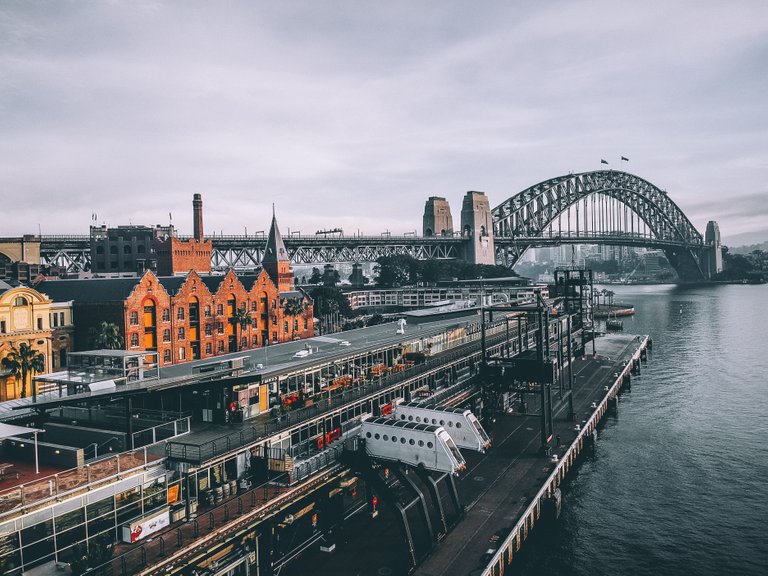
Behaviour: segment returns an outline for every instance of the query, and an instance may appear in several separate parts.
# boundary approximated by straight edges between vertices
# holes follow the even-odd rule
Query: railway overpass
[[[513,267],[529,248],[574,244],[588,244],[653,248],[662,250],[683,281],[701,281],[721,270],[720,239],[717,224],[711,220],[703,236],[665,190],[635,175],[623,171],[602,170],[555,177],[523,190],[491,209],[486,196],[479,192],[468,192],[462,209],[461,228],[453,231],[450,213],[435,216],[435,202],[445,211],[447,204],[442,198],[430,198],[425,209],[423,235],[395,236],[386,233],[376,236],[333,234],[285,237],[285,244],[293,264],[371,262],[382,256],[407,255],[417,259],[462,259],[475,263],[497,263]],[[61,266],[72,272],[90,270],[90,237],[83,236],[49,236],[0,239],[0,254],[11,260],[21,254],[21,247],[38,244],[41,263]],[[260,265],[266,242],[264,236],[224,235],[213,237],[213,270],[250,269]]]

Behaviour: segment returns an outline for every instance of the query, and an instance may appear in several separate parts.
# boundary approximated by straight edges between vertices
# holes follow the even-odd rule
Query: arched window
[[[130,245],[124,245],[124,249],[123,250],[124,254],[130,254],[132,253],[132,249]]]
[[[22,296],[19,296],[15,298],[13,306],[28,306],[28,300]]]

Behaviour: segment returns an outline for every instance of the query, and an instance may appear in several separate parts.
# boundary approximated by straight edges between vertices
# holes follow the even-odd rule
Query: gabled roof
[[[289,262],[290,260],[279,230],[274,212],[265,251],[262,261],[262,265],[280,262]]]
[[[297,299],[303,300],[307,296],[306,293],[300,290],[294,290],[288,291],[280,292],[279,297],[282,299],[290,300]]]
[[[160,283],[169,295],[174,296],[176,295],[186,281],[187,279],[187,275],[182,276],[165,276],[157,277],[158,282]]]
[[[76,301],[81,302],[122,302],[127,299],[141,279],[137,277],[127,278],[99,278],[79,279],[43,280],[33,287],[39,292],[45,294],[54,302]]]
[[[259,275],[257,274],[250,274],[246,275],[239,275],[238,278],[244,287],[247,292],[250,292],[254,285],[258,281]]]
[[[209,290],[211,294],[215,295],[219,289],[220,286],[225,279],[225,275],[208,275],[202,276],[200,276],[202,282],[206,285]]]

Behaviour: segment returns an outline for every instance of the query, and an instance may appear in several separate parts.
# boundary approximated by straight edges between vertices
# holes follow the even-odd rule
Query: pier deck
[[[457,481],[457,486],[466,510],[464,518],[435,548],[413,574],[424,576],[480,574],[492,556],[489,551],[497,549],[524,513],[555,468],[555,464],[540,454],[539,417],[536,413],[522,414],[513,413],[499,418],[491,432],[494,447],[485,454],[465,452],[468,468]],[[283,569],[283,574],[304,574],[310,566],[313,576],[338,575],[407,574],[406,554],[402,544],[398,547],[398,535],[394,521],[383,515],[379,522],[369,520],[355,529],[360,520],[350,519],[345,527],[345,542],[331,557],[315,551],[305,553],[303,557]],[[616,372],[622,373],[642,343],[637,336],[621,334],[602,337],[597,342],[598,353],[575,361],[574,405],[576,421],[567,419],[567,405],[556,407],[554,435],[560,435],[562,444],[553,452],[562,457],[576,439],[574,425],[589,420],[596,410],[589,407],[594,401],[599,407],[608,394],[615,393]]]

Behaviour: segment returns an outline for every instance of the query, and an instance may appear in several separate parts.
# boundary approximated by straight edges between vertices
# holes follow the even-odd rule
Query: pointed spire
[[[273,216],[265,251],[261,264],[269,264],[279,262],[289,262],[290,260],[279,230],[274,210],[274,203],[273,206]]]

